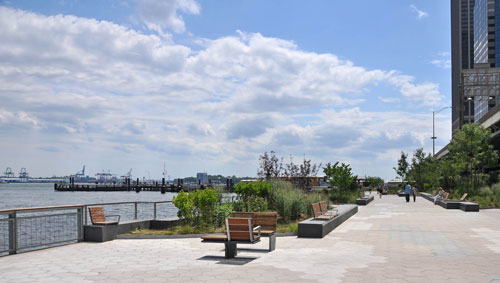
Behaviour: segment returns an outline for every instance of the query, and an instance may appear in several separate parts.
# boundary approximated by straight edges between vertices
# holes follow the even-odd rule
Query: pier
[[[161,182],[147,183],[140,183],[138,179],[133,182],[128,178],[121,184],[100,183],[94,184],[76,184],[74,178],[70,178],[70,183],[54,183],[54,191],[64,191],[68,192],[77,191],[102,192],[107,191],[111,192],[122,191],[134,191],[138,193],[142,191],[158,191],[162,193],[183,191],[188,192],[213,187],[217,187],[226,189],[231,192],[233,187],[232,179],[227,179],[226,184],[199,184],[195,185],[191,184],[184,184],[181,178],[176,184],[166,184],[164,177]]]

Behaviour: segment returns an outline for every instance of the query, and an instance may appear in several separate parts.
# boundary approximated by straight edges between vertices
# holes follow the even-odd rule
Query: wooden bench
[[[276,242],[276,232],[278,216],[278,212],[232,212],[232,217],[245,218],[251,218],[253,227],[257,226],[261,226],[261,237],[269,237],[269,251],[275,250]],[[254,231],[254,234],[258,232]]]
[[[461,198],[460,201],[464,201],[468,194],[466,193],[464,193]]]
[[[225,218],[226,228],[226,235],[207,235],[201,237],[202,242],[209,243],[225,243],[225,258],[227,259],[234,258],[237,254],[237,243],[246,244],[254,244],[260,242],[260,235],[261,227],[257,226],[252,228],[252,218]],[[258,231],[257,235],[254,235],[254,231]]]
[[[329,220],[335,217],[336,215],[333,214],[328,212],[329,211],[323,212],[321,209],[320,203],[313,203],[312,206],[313,213],[314,215],[314,219],[319,220]]]
[[[91,221],[93,225],[116,225],[118,224],[120,219],[120,215],[108,215],[107,217],[118,217],[117,221],[106,221],[106,215],[104,213],[103,207],[101,206],[98,206],[94,207],[88,207]]]
[[[320,204],[320,208],[322,215],[330,215],[334,216],[332,218],[338,215],[339,214],[337,209],[328,210],[326,201],[323,201],[318,204]]]

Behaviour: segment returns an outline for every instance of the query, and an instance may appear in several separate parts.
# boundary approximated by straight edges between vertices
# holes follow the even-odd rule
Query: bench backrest
[[[255,226],[261,226],[262,230],[269,230],[276,231],[278,217],[278,213],[276,212],[232,212],[232,217],[241,218],[251,218],[252,220],[252,225]]]
[[[314,203],[312,204],[312,208],[314,216],[315,217],[319,217],[321,215],[320,204],[318,203]]]
[[[95,207],[91,207],[87,208],[89,209],[90,218],[92,223],[106,222],[106,219],[103,208],[102,206],[99,206]]]
[[[468,194],[466,193],[464,193],[460,200],[460,201],[464,201]]]
[[[252,219],[248,218],[226,218],[226,230],[228,241],[234,240],[243,241],[248,241],[253,242],[253,238]]]
[[[276,231],[277,222],[278,218],[278,213],[276,212],[255,212],[253,218],[255,227],[256,226],[261,226],[262,230],[269,230]]]
[[[328,212],[326,201],[323,201],[319,203],[320,205],[320,209],[322,214],[324,214]]]

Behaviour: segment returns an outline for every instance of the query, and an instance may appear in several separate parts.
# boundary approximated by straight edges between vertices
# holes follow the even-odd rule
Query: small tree
[[[436,170],[434,160],[429,153],[427,156],[421,147],[414,152],[411,165],[407,173],[407,179],[411,180],[411,181],[415,182],[415,186],[423,191],[425,183],[429,182],[431,183],[435,183],[436,175]]]
[[[344,199],[345,193],[353,188],[356,181],[357,176],[353,176],[352,171],[350,165],[342,163],[340,166],[338,161],[334,164],[328,163],[323,170],[325,175],[331,186],[334,191],[336,190],[339,193],[340,199]]]
[[[271,151],[269,155],[266,151],[263,155],[259,156],[259,161],[260,163],[259,168],[257,173],[260,178],[265,178],[263,179],[269,180],[272,178],[276,178],[280,176],[283,169],[283,157],[281,160],[276,156],[274,151]]]
[[[498,164],[498,155],[494,150],[491,141],[491,131],[474,123],[464,125],[461,129],[456,132],[453,139],[449,145],[449,151],[450,159],[457,171],[467,178],[468,184],[466,191],[471,192],[469,188],[472,188],[475,193],[482,182],[483,183],[486,177],[485,170]]]
[[[396,172],[397,175],[400,176],[403,182],[405,181],[408,172],[409,166],[409,164],[407,160],[408,155],[401,151],[401,155],[399,159],[398,160],[398,167],[393,167],[393,168]]]

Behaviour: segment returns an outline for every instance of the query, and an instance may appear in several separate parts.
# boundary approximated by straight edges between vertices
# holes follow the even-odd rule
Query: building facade
[[[198,184],[208,184],[209,182],[208,178],[208,174],[206,173],[197,173],[197,180]]]
[[[470,91],[464,90],[466,101],[472,101],[474,106],[474,122],[478,122],[488,111],[496,106],[498,102],[497,90],[498,74],[499,73],[497,67],[500,67],[500,41],[496,38],[500,36],[500,0],[476,0],[474,10],[474,67],[475,71],[464,76],[468,76],[475,74],[469,79],[465,78],[466,81],[476,80],[476,83]]]
[[[466,102],[461,89],[462,74],[462,70],[474,68],[474,14],[475,0],[451,0],[451,34],[452,80],[452,132],[458,130],[465,123],[473,121],[473,112],[474,108],[473,101]]]

